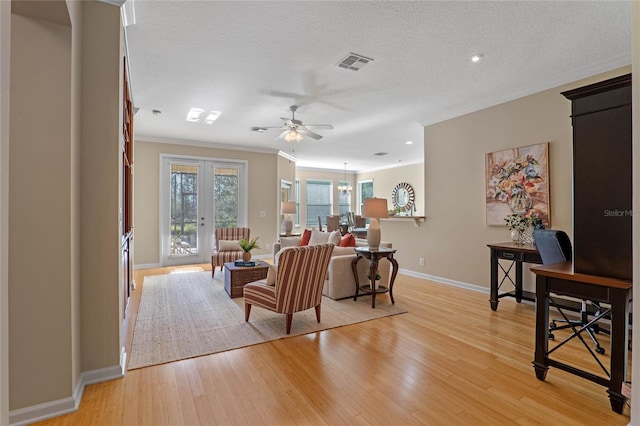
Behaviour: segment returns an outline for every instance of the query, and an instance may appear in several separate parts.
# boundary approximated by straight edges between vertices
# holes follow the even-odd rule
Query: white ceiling
[[[134,103],[140,109],[135,117],[135,136],[140,139],[195,141],[201,143],[282,151],[296,158],[299,166],[344,170],[345,161],[349,170],[363,171],[423,161],[423,126],[632,63],[630,1],[495,1],[410,1],[167,1],[135,0],[136,23],[126,28]],[[296,118],[308,123],[331,123],[335,129],[316,131],[325,137],[318,141],[307,137],[297,144],[274,139],[281,131],[274,129],[264,133],[251,132],[251,126],[281,126],[280,117],[290,117],[289,105],[299,105]],[[193,107],[223,112],[213,125],[185,122],[188,110]],[[335,65],[352,52],[375,59],[358,72],[348,71]],[[470,56],[479,52],[484,56],[479,63],[471,63]],[[372,154],[382,151],[390,154],[380,157]]]

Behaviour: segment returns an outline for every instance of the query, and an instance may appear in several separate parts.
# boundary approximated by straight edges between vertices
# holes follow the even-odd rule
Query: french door
[[[246,207],[247,203],[246,176],[246,163],[242,162],[169,156],[162,156],[161,161],[161,175],[160,242],[162,266],[210,262],[214,249],[215,239],[214,234],[216,228],[227,227],[246,226]]]

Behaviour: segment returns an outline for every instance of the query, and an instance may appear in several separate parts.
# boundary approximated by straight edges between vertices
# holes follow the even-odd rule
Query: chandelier
[[[338,192],[343,195],[348,195],[352,192],[352,188],[351,186],[347,184],[347,172],[346,167],[347,163],[345,161],[344,166],[345,164],[344,180],[342,185],[338,185]]]

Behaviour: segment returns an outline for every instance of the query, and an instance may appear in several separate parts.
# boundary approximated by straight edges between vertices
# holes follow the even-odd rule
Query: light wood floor
[[[497,313],[490,310],[487,295],[399,274],[395,285],[396,304],[408,309],[409,313],[358,324],[173,363],[129,371],[123,379],[87,386],[78,412],[41,423],[48,425],[346,425],[503,425],[507,424],[600,425],[626,425],[629,421],[629,407],[622,416],[611,411],[604,387],[551,368],[545,382],[536,380],[532,363],[534,351],[534,306],[502,298]],[[570,345],[563,350],[568,361],[583,365],[591,363],[585,349]],[[145,276],[170,272],[169,268],[136,271],[137,288],[132,307],[135,311]],[[377,303],[389,303],[386,295],[379,298]],[[207,265],[196,265],[195,270],[210,269]],[[603,335],[602,343],[608,348],[608,342]]]

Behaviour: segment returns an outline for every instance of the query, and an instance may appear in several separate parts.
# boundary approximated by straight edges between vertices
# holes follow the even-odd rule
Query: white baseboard
[[[107,381],[124,377],[126,362],[126,353],[122,347],[120,359],[120,365],[94,370],[83,372],[77,382],[72,396],[65,398],[15,410],[9,411],[9,425],[14,426],[30,425],[30,424],[77,411],[86,385]]]
[[[429,280],[448,285],[462,288],[481,293],[488,294],[490,293],[490,289],[486,287],[445,278],[417,272],[400,268],[399,273]]]
[[[140,269],[159,268],[163,267],[164,266],[159,263],[155,263],[151,264],[135,264],[133,267],[134,270]],[[252,255],[253,260],[254,259],[269,259],[273,258],[273,254],[263,254],[259,255]]]

